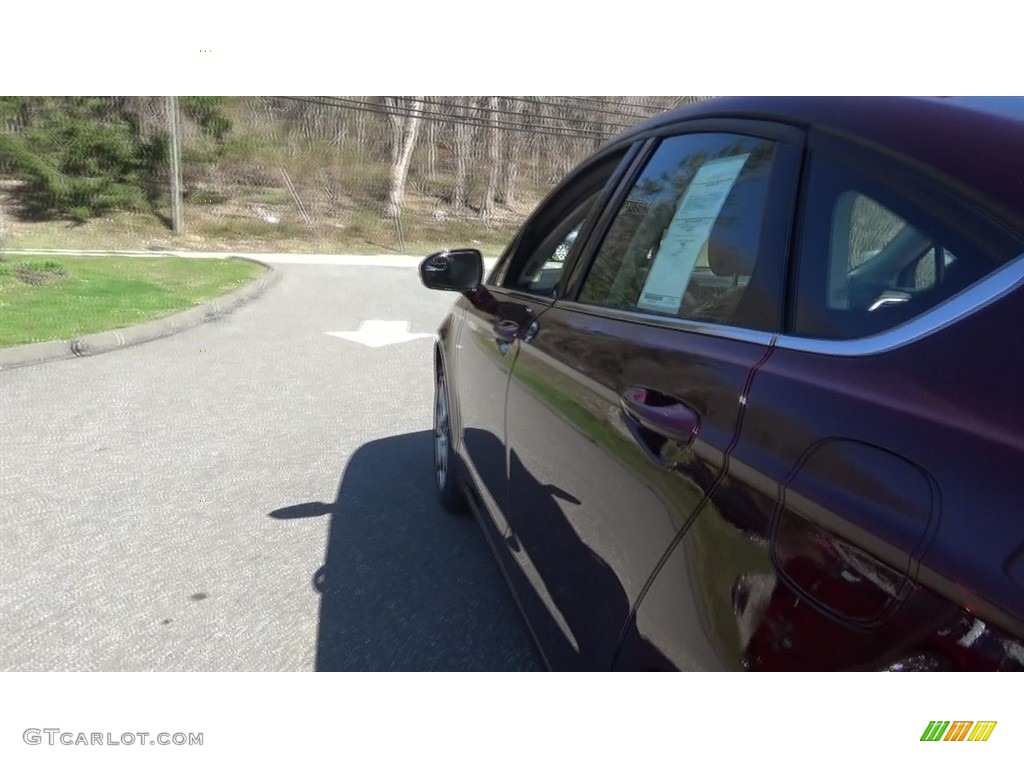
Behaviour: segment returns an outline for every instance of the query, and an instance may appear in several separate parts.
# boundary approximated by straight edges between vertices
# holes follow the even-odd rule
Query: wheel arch
[[[455,377],[456,366],[454,358],[455,356],[457,331],[453,316],[449,315],[439,329],[434,345],[434,373],[435,387],[439,372],[444,372],[448,382],[449,412],[454,452],[457,456],[461,453],[462,443],[462,424],[458,390]]]

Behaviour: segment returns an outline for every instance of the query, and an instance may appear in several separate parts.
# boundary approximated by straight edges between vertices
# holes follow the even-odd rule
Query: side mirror
[[[481,252],[475,249],[460,249],[439,252],[426,257],[421,263],[419,269],[421,281],[425,287],[436,290],[466,292],[473,291],[479,287],[483,279],[483,260]]]

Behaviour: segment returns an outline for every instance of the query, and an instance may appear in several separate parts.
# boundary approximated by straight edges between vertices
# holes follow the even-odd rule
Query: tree
[[[223,113],[223,108],[226,97],[196,96],[182,96],[179,101],[184,116],[196,124],[203,134],[211,138],[221,146],[232,128],[231,122]]]
[[[31,214],[46,217],[57,216],[83,221],[112,209],[138,209],[147,207],[157,192],[152,182],[158,164],[166,160],[167,143],[164,136],[143,137],[137,117],[122,100],[87,97],[61,98],[26,98],[25,106],[32,115],[27,126],[16,134],[0,136],[0,157],[12,166],[25,185],[22,191],[22,203]]]
[[[84,221],[111,210],[151,210],[162,193],[159,180],[163,178],[168,160],[168,140],[165,128],[152,127],[152,97],[15,97],[0,100],[0,120],[12,133],[0,133],[0,162],[22,181],[21,203],[30,215]],[[221,111],[222,100],[218,97],[182,97],[184,115],[198,125],[201,135],[212,137],[219,146],[232,126]]]
[[[457,111],[454,131],[455,159],[456,163],[455,176],[452,197],[452,206],[457,210],[465,208],[467,203],[467,193],[471,145],[472,127],[459,120],[471,105],[471,99],[467,98],[464,103],[464,109]]]
[[[492,96],[488,99],[489,110],[488,115],[488,139],[487,146],[488,178],[481,209],[481,218],[487,221],[492,217],[498,188],[499,177],[501,170],[501,139],[502,135],[497,119],[499,102],[498,97]]]
[[[392,114],[392,123],[395,128],[393,133],[392,158],[387,214],[392,217],[399,217],[402,208],[409,165],[416,142],[422,118],[423,100],[414,96],[409,102],[409,115],[399,118],[398,114]]]
[[[518,130],[512,132],[505,144],[505,161],[503,186],[499,199],[507,206],[513,205],[515,201],[520,159],[524,149],[523,133]],[[514,100],[511,105],[514,120],[518,124],[522,119],[524,111],[524,103],[521,97]]]

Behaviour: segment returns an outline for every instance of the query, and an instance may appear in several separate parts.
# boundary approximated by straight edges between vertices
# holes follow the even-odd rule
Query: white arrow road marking
[[[324,332],[328,335],[359,343],[371,347],[379,347],[409,341],[415,339],[433,337],[432,333],[409,333],[410,322],[406,321],[395,321],[367,320],[362,323],[357,331],[333,332]]]

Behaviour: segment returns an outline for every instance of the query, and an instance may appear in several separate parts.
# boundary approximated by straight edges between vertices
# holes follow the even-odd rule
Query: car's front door
[[[799,164],[798,134],[732,122],[728,129],[694,126],[685,133],[649,142],[645,160],[603,216],[567,286],[567,294],[537,318],[529,339],[522,339],[510,382],[507,409],[509,488],[507,546],[531,573],[534,586],[545,591],[530,622],[558,625],[546,653],[553,666],[565,669],[611,669],[623,632],[657,566],[684,532],[723,472],[727,454],[737,430],[750,373],[764,359],[780,323],[779,305],[793,189]]]
[[[628,147],[605,153],[577,171],[546,200],[523,227],[483,286],[458,301],[461,318],[456,348],[454,376],[449,376],[458,407],[460,441],[458,450],[464,472],[468,474],[473,501],[483,517],[482,523],[513,581],[516,574],[509,570],[507,559],[502,557],[509,526],[503,515],[507,505],[507,466],[505,411],[508,377],[522,338],[528,338],[531,325],[554,299],[569,255],[585,232],[589,213],[599,206],[605,189],[614,187],[615,176],[632,149]]]

